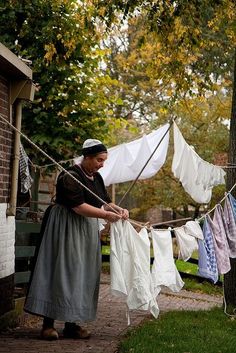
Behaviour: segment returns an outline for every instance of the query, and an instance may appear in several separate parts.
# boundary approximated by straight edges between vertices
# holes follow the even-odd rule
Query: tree
[[[213,157],[211,149],[202,131],[210,120],[208,131],[214,133],[216,145],[214,147],[224,149],[226,130],[223,120],[229,118],[227,110],[217,103],[218,99],[227,103],[232,91],[233,81],[232,77],[234,52],[236,43],[235,18],[235,2],[231,0],[176,0],[145,1],[137,0],[106,0],[78,2],[74,0],[54,0],[49,3],[45,0],[19,1],[3,1],[1,9],[0,26],[0,39],[18,54],[33,61],[35,69],[35,77],[42,86],[37,94],[33,113],[25,118],[25,131],[52,155],[61,159],[61,155],[68,158],[73,154],[72,150],[79,151],[81,141],[92,129],[97,138],[109,130],[106,121],[111,122],[113,132],[122,125],[122,131],[126,132],[129,119],[138,115],[141,131],[148,131],[147,127],[154,128],[164,122],[172,114],[177,114],[188,142],[195,145],[197,135],[197,152],[211,161]],[[119,47],[117,45],[117,32],[112,40],[108,38],[108,48],[100,47],[102,29],[105,22],[109,26],[108,30],[121,22],[123,27]],[[232,110],[229,149],[229,162],[235,162],[235,110]],[[163,188],[158,179],[142,185],[145,190],[157,188],[163,190],[162,201],[168,200],[167,189]],[[228,176],[228,186],[234,184],[236,177],[236,171],[232,170]],[[179,197],[182,205],[186,206],[186,198]],[[167,172],[163,169],[163,179],[168,180]],[[119,136],[114,136],[112,142],[119,142]],[[218,117],[214,123],[213,110]],[[236,105],[234,93],[232,107]],[[135,130],[138,119],[132,124]],[[102,70],[105,61],[107,70]],[[189,114],[194,109],[196,116]],[[49,128],[45,133],[45,122]],[[174,181],[170,180],[172,190]],[[38,45],[31,45],[36,40]],[[126,123],[120,118],[127,118]],[[129,25],[126,32],[127,21]],[[155,195],[157,201],[159,196]]]
[[[169,38],[168,49],[164,50],[165,41],[158,34],[148,31],[144,16],[140,14],[138,18],[131,18],[123,28],[112,30],[107,41],[109,50],[107,57],[105,74],[113,79],[107,83],[106,89],[107,95],[120,97],[121,104],[118,108],[118,112],[122,117],[133,116],[143,132],[147,132],[166,122],[172,116],[177,116],[180,127],[188,143],[194,146],[201,157],[213,163],[217,153],[228,151],[228,130],[224,122],[230,118],[230,93],[228,73],[222,77],[222,71],[215,72],[215,77],[206,72],[208,82],[205,88],[201,87],[204,81],[203,70],[203,64],[197,63],[199,54],[193,51],[189,52],[183,46],[177,54],[176,42],[173,43],[175,50],[171,55],[171,45],[174,38],[178,38],[178,32],[182,33],[179,21],[175,28],[171,39]],[[149,206],[160,204],[180,212],[187,217],[190,207],[196,210],[194,217],[198,217],[199,207],[184,191],[182,187],[173,176],[170,170],[172,151],[170,147],[170,156],[162,171],[158,173],[156,177],[150,180],[139,182],[137,187],[131,195],[136,198],[137,204],[141,206],[135,208],[135,217],[145,213]],[[223,188],[216,188],[210,206],[222,197]],[[175,58],[182,58],[180,71],[175,71],[176,63]],[[122,194],[128,186],[120,186],[116,188],[118,194]],[[108,104],[107,109],[114,110],[113,106]],[[217,82],[220,73],[222,78]],[[172,196],[178,194],[178,199]],[[200,68],[198,73],[196,66]],[[208,134],[204,133],[207,128]]]
[[[235,15],[236,5],[234,0],[200,0],[195,0],[191,1],[183,0],[176,1],[166,0],[156,2],[135,0],[123,2],[118,0],[106,2],[106,9],[104,9],[104,1],[100,0],[99,4],[104,10],[103,15],[109,25],[113,18],[115,9],[124,13],[124,16],[136,14],[141,11],[144,7],[147,14],[147,24],[151,30],[158,34],[161,40],[166,46],[165,50],[170,52],[170,57],[174,60],[172,68],[180,71],[180,75],[188,81],[192,79],[195,75],[198,80],[197,89],[202,94],[211,84],[213,78],[216,83],[218,79],[225,80],[229,94],[233,86],[233,91],[229,141],[229,163],[236,165],[236,66],[233,67],[233,59],[236,64],[235,55],[236,35],[235,26],[236,22]],[[228,306],[232,308],[235,315],[236,297],[236,261],[231,258],[231,271],[225,275],[225,296]],[[192,71],[190,76],[187,75],[181,64],[181,57],[184,53],[188,54],[194,53],[194,56],[198,59],[193,61],[191,67]],[[230,190],[236,182],[236,169],[229,169],[227,175],[227,190]],[[234,188],[234,196],[236,192]]]
[[[198,154],[204,159],[215,164],[215,157],[223,152],[227,155],[228,145],[228,128],[222,122],[229,112],[229,100],[225,96],[223,101],[219,101],[217,95],[210,98],[202,98],[201,100],[198,98],[180,101],[173,111],[178,118],[177,125],[180,120],[179,127],[188,143],[193,146]],[[166,162],[162,168],[155,177],[144,181],[139,181],[132,194],[137,200],[137,206],[135,210],[135,216],[143,216],[149,208],[159,205],[172,210],[174,214],[179,214],[183,217],[191,217],[195,218],[199,217],[200,205],[192,200],[190,196],[185,192],[180,182],[175,179],[171,170],[171,166],[173,155],[172,132]],[[208,208],[212,207],[220,200],[225,189],[223,185],[214,188],[212,198]]]
[[[93,96],[94,77],[99,71],[98,65],[101,60],[102,52],[99,48],[100,35],[93,20],[93,8],[85,3],[72,0],[55,0],[51,1],[37,0],[8,1],[2,0],[0,11],[0,40],[17,55],[32,61],[33,77],[38,86],[33,104],[29,108],[25,106],[22,126],[23,132],[50,155],[59,160],[70,158],[80,151],[82,141],[92,135],[100,139],[107,130],[103,113],[95,105],[96,97]],[[30,157],[36,165],[44,163],[45,158],[36,151],[29,148]]]
[[[230,259],[231,265],[231,269],[224,277],[224,291],[225,299],[227,306],[227,312],[234,315],[236,306],[236,259]],[[234,78],[234,82],[232,100],[231,118],[230,131],[230,137],[229,158],[229,164],[235,167],[236,163],[236,50],[235,55]],[[236,173],[235,169],[229,169],[227,175],[227,190],[229,190],[235,185],[236,181]],[[232,192],[233,196],[236,197],[236,187]]]

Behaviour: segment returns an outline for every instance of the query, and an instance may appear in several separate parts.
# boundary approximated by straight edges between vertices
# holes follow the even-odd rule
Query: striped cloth
[[[232,258],[236,258],[236,220],[235,220],[233,211],[229,197],[227,196],[225,200],[224,207],[224,217],[226,228],[226,236],[228,241],[230,256]]]
[[[205,219],[203,226],[203,234],[204,238],[203,240],[199,239],[198,240],[199,251],[198,268],[198,275],[205,278],[209,279],[213,281],[213,283],[216,283],[218,279],[218,271],[215,251],[214,249],[213,234],[210,227],[209,226],[207,219]]]
[[[20,146],[20,157],[19,164],[20,180],[20,184],[21,188],[20,189],[22,193],[27,193],[31,187],[32,186],[33,180],[30,174],[29,167],[29,159],[21,143]]]
[[[225,222],[223,218],[223,211],[222,207],[219,203],[216,207],[213,218],[213,221],[208,214],[207,216],[206,216],[212,231],[213,235],[213,239],[217,262],[218,270],[220,274],[224,274],[228,272],[231,268],[229,256],[230,255],[229,250],[228,242],[227,240],[225,226]]]
[[[236,220],[236,199],[230,194],[227,196],[229,197],[232,208],[234,214],[235,222]]]

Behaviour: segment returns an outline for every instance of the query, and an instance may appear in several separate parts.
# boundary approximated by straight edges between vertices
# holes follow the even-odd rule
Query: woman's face
[[[94,173],[98,171],[102,166],[103,168],[104,163],[107,158],[107,154],[105,151],[104,153],[100,153],[95,156],[87,156],[84,160],[85,164],[86,162],[86,167],[90,172]]]

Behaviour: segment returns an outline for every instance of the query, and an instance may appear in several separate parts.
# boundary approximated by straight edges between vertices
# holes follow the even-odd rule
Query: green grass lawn
[[[197,264],[189,263],[191,262],[186,262],[182,260],[176,260],[175,263],[178,270],[179,271],[195,275],[197,275],[198,268]]]
[[[223,287],[218,285],[215,285],[208,281],[199,281],[195,279],[187,278],[183,278],[184,284],[185,282],[183,289],[187,289],[185,290],[201,293],[205,293],[211,295],[223,295]]]
[[[160,315],[158,319],[153,319],[144,323],[143,325],[134,330],[130,331],[125,339],[121,342],[118,353],[208,353],[234,353],[236,350],[236,320],[230,319],[224,314],[222,309],[216,308],[209,311],[176,311],[170,312]]]
[[[106,245],[102,245],[102,254],[107,255],[111,254],[110,253],[110,246]]]

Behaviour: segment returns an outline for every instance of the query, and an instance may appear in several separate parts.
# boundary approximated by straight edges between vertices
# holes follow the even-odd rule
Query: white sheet
[[[151,133],[131,142],[122,144],[108,149],[108,158],[105,162],[103,167],[99,171],[103,178],[106,186],[116,183],[120,183],[135,180],[141,170],[165,133],[169,129],[169,124],[165,124],[165,125],[156,130]],[[145,179],[151,177],[157,173],[165,162],[169,143],[169,131],[165,137],[140,176],[139,179]]]
[[[211,199],[213,186],[225,183],[224,177],[226,173],[221,167],[214,165],[203,160],[194,150],[191,146],[187,144],[175,122],[174,123],[174,154],[172,164],[172,171],[175,177],[180,180],[185,190],[192,198],[195,202],[200,203],[208,203]]]
[[[154,262],[152,268],[152,279],[154,287],[155,295],[158,295],[161,290],[163,286],[170,288],[174,292],[178,292],[183,288],[184,284],[174,262],[172,242],[171,233],[169,230],[156,230],[152,229],[151,232],[154,254]]]
[[[132,310],[136,309],[143,310],[149,310],[156,319],[159,313],[159,310],[156,299],[150,271],[150,243],[146,228],[144,228],[138,233],[128,221],[120,221],[111,224],[111,236],[110,245],[111,243],[110,258],[111,286],[111,293],[114,295],[123,297],[126,301],[128,309]]]

